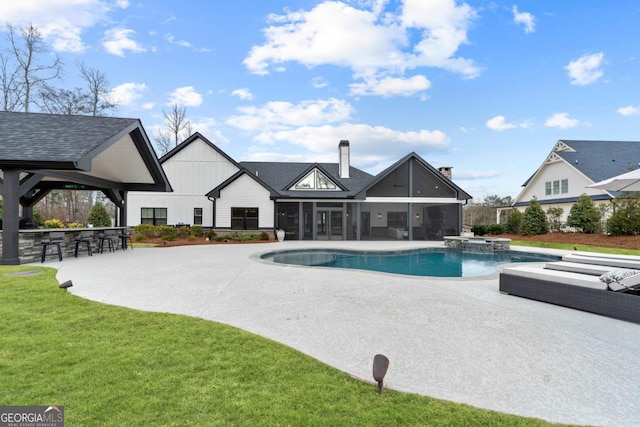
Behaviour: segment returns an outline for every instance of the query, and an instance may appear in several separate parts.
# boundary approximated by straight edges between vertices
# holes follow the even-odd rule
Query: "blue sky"
[[[193,131],[199,131],[236,160],[336,162],[339,140],[350,140],[352,165],[375,174],[413,150],[435,167],[452,166],[454,181],[480,202],[486,195],[517,196],[524,181],[539,167],[558,139],[639,140],[640,122],[640,3],[636,0],[527,1],[381,0],[312,1],[308,0],[192,0],[179,2],[167,0],[23,0],[0,3],[0,17],[18,26],[34,23],[65,63],[65,74],[57,86],[71,88],[82,86],[75,64],[78,60],[107,74],[113,89],[109,96],[120,103],[116,116],[140,118],[150,138],[163,123],[163,110],[169,111],[172,101],[186,107]]]

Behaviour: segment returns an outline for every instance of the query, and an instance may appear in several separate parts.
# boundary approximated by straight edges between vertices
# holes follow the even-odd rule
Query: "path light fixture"
[[[380,354],[374,355],[373,366],[373,376],[377,383],[377,389],[378,393],[381,393],[383,388],[383,380],[386,374],[389,364],[389,359],[385,356]]]
[[[68,281],[61,283],[59,286],[60,289],[66,289],[73,286],[71,280],[68,280]]]

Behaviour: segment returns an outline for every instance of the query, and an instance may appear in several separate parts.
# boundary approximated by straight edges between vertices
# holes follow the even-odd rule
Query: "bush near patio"
[[[599,211],[597,210],[593,201],[588,195],[582,194],[576,202],[572,206],[569,214],[567,218],[567,225],[588,234],[596,233],[601,231],[601,227],[600,223],[601,217]]]
[[[521,229],[521,233],[525,235],[535,235],[548,233],[549,229],[548,221],[546,215],[536,197],[533,197],[530,202],[528,207],[525,210]]]

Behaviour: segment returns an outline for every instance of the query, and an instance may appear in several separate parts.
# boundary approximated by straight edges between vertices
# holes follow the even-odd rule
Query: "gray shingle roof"
[[[0,112],[0,165],[27,165],[42,162],[53,164],[71,164],[81,162],[95,150],[105,143],[122,133],[123,129],[127,129],[142,125],[137,119],[106,117],[58,115],[35,113],[9,112]]]
[[[640,142],[634,141],[600,141],[578,140],[560,140],[576,152],[564,151],[555,152],[561,157],[585,175],[595,182],[601,181],[637,168],[640,164]]]
[[[555,151],[556,154],[569,163],[595,183],[629,171],[640,167],[640,141],[609,141],[587,140],[559,140],[576,151],[573,152],[568,150]],[[525,181],[522,186],[526,186],[533,178],[539,169]]]
[[[366,187],[375,177],[355,167],[350,166],[350,178],[340,178],[338,172],[339,165],[335,163],[316,163],[262,162],[239,162],[239,164],[251,174],[256,175],[263,182],[279,193],[280,197],[301,198],[350,198]],[[294,184],[296,180],[302,178],[304,173],[315,165],[322,170],[334,181],[344,188],[344,192],[324,191],[309,191],[287,190]]]

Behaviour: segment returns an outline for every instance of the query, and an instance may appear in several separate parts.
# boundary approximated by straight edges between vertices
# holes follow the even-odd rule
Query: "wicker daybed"
[[[622,257],[573,254],[556,263],[520,265],[502,268],[499,280],[499,291],[503,293],[585,311],[627,321],[640,323],[640,274],[630,268],[640,267],[640,257]],[[630,277],[608,284],[600,280],[600,274],[620,272]],[[585,267],[580,270],[580,264]]]

